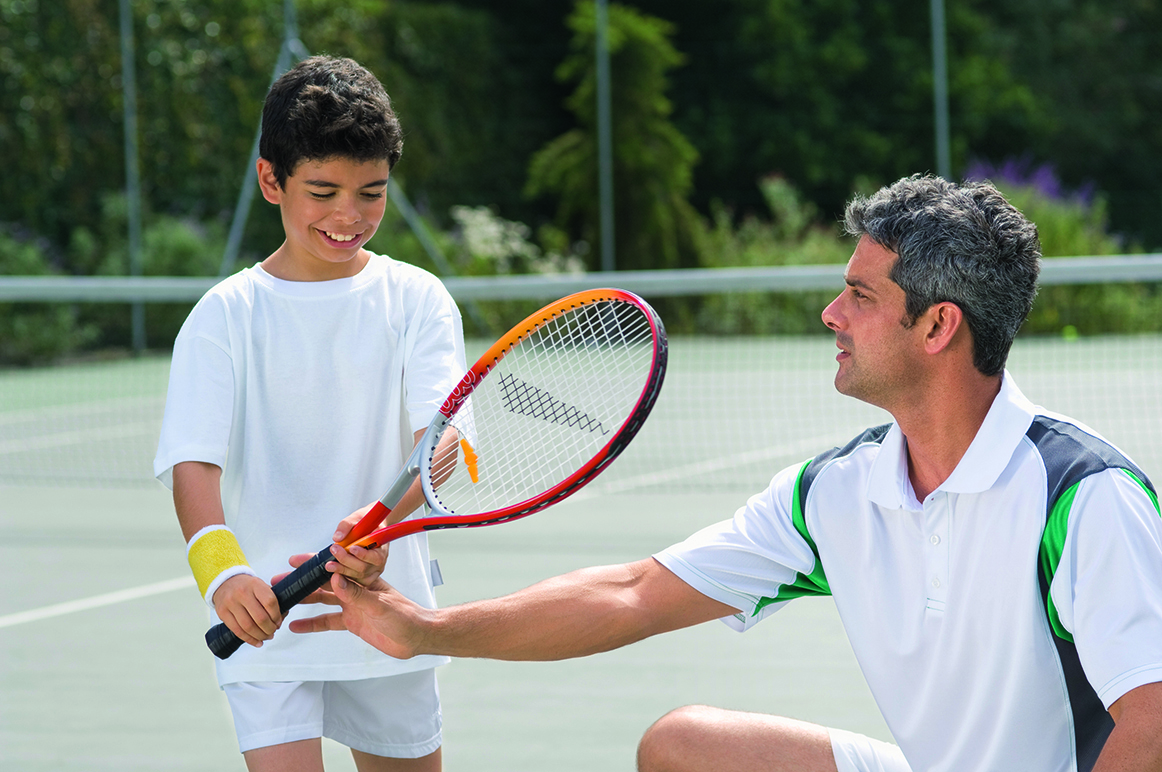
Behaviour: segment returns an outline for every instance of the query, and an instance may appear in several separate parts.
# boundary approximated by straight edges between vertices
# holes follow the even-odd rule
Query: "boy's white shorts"
[[[373,755],[396,758],[419,758],[430,754],[440,747],[442,740],[442,717],[434,668],[395,676],[357,681],[295,682],[252,682],[227,684],[222,687],[230,705],[241,751],[315,738],[326,737],[348,747]]]
[[[910,768],[899,748],[895,745],[843,730],[828,729],[838,772],[911,772]]]

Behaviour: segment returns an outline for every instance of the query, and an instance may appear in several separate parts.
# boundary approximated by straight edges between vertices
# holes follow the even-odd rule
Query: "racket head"
[[[596,477],[626,448],[648,417],[663,384],[668,356],[665,328],[655,310],[637,295],[618,289],[595,289],[574,294],[541,308],[503,336],[476,362],[446,400],[434,425],[443,424],[425,436],[419,476],[433,516],[432,528],[485,525],[525,516],[566,498]]]

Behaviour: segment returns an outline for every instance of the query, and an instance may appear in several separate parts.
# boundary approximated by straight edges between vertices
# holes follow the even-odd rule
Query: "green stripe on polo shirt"
[[[1064,549],[1068,526],[1068,519],[1080,481],[1062,493],[1051,509],[1041,541],[1040,552],[1041,569],[1047,581],[1047,586],[1051,586]],[[1073,642],[1073,637],[1062,625],[1051,594],[1048,592],[1047,611],[1050,624],[1055,634],[1062,639]],[[1141,478],[1128,469],[1121,470],[1141,487],[1151,501],[1156,511],[1161,512],[1157,494],[1149,488]]]
[[[1040,552],[1041,569],[1050,588],[1063,551],[1068,527],[1068,518],[1080,481],[1067,489],[1057,500],[1050,511],[1041,541]],[[1058,612],[1053,601],[1051,593],[1047,593],[1047,612],[1050,625],[1056,636],[1073,643],[1073,637],[1061,624]]]
[[[810,547],[815,557],[814,567],[810,574],[797,573],[793,582],[779,586],[775,596],[761,598],[756,606],[754,614],[758,614],[767,605],[806,596],[829,596],[831,592],[819,555],[817,547],[807,528],[802,503],[806,498],[800,490],[805,473],[812,462],[808,461],[800,469],[792,496],[792,508],[793,524],[800,535]]]
[[[1160,504],[1158,496],[1146,483],[1130,470],[1122,470],[1143,489],[1148,497],[1152,502],[1155,510],[1162,514],[1162,508],[1160,508]]]

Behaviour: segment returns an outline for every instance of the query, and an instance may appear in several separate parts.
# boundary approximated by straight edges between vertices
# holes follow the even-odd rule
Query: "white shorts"
[[[843,730],[828,729],[838,772],[912,772],[900,749],[895,745]]]
[[[222,687],[230,705],[241,752],[308,739],[326,737],[348,747],[373,755],[395,758],[418,758],[429,755],[440,747],[442,740],[442,717],[434,668],[395,676],[355,681],[283,682],[252,682],[227,684]]]

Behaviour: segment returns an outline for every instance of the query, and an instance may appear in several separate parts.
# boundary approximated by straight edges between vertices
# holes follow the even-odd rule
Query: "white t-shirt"
[[[725,622],[743,631],[800,595],[832,595],[857,659],[891,731],[914,770],[1020,770],[1024,772],[1064,772],[1090,769],[1112,725],[1105,709],[1131,688],[1162,680],[1162,521],[1144,475],[1118,450],[1082,425],[1032,406],[1006,372],[1001,389],[976,437],[951,476],[922,502],[917,501],[907,474],[906,440],[895,424],[870,430],[845,447],[779,473],[766,491],[751,498],[731,520],[709,527],[654,557],[697,590],[741,611]],[[1042,559],[1049,554],[1056,570],[1042,583]],[[1056,635],[1049,608],[1060,620]]]
[[[289,569],[288,556],[326,548],[339,521],[358,508],[379,499],[397,475],[413,445],[413,433],[425,427],[466,370],[460,313],[438,278],[411,265],[373,254],[357,276],[324,282],[293,282],[277,279],[255,265],[219,283],[195,306],[176,339],[162,431],[153,471],[162,482],[172,488],[172,467],[183,461],[207,462],[223,468],[221,488],[226,524],[233,529],[252,568],[265,580]],[[217,662],[219,682],[364,679],[430,668],[448,659],[424,656],[405,661],[390,659],[347,632],[293,634],[286,624],[259,649],[244,645],[229,659]],[[384,579],[421,605],[435,607],[426,536],[418,534],[391,543]],[[289,612],[290,619],[320,614],[320,606],[300,606]]]

